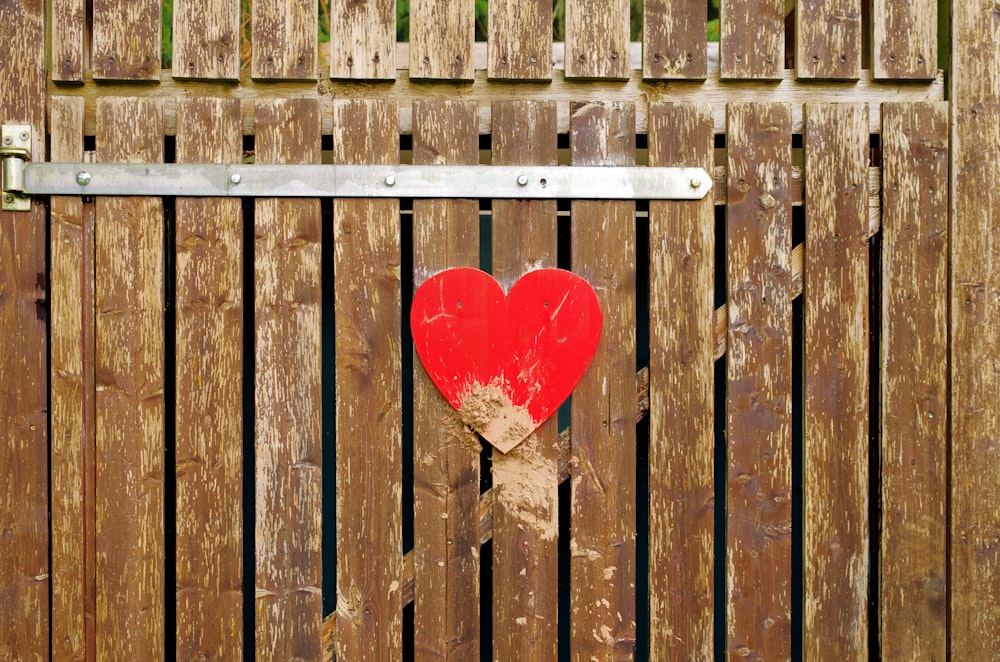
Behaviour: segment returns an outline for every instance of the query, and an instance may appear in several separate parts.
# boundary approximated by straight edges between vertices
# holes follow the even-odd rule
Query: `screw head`
[[[14,199],[13,195],[9,193],[5,194],[4,195],[4,202],[8,204],[9,204],[13,203]]]
[[[26,131],[22,131],[19,135],[19,139],[23,141],[25,141],[29,140],[30,136],[30,134]]]
[[[230,177],[230,183],[234,185],[239,184],[241,181],[241,175],[237,173],[233,173]]]
[[[527,176],[522,174],[517,177],[517,184],[520,186],[526,186],[528,182],[528,180]]]
[[[386,186],[394,186],[396,182],[396,179],[394,175],[390,174],[385,177],[384,182]]]
[[[79,171],[76,176],[76,181],[80,186],[84,186],[88,185],[91,181],[91,173],[84,171]]]
[[[699,189],[702,185],[701,179],[696,177],[692,177],[689,183],[692,189]]]
[[[13,141],[12,137],[8,136],[7,136],[3,138],[3,144],[6,145],[12,145]]]

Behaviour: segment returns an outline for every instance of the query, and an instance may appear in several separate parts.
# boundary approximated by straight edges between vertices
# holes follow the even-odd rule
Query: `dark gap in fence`
[[[322,446],[321,469],[322,491],[321,543],[322,547],[322,606],[324,617],[336,610],[337,545],[336,536],[336,409],[335,314],[335,285],[333,257],[334,247],[333,224],[333,199],[323,198],[320,202],[322,222],[321,239],[321,414]]]
[[[414,370],[413,353],[413,343],[409,320],[414,288],[413,277],[413,213],[400,213],[400,275],[402,312],[401,319],[401,343],[402,373],[401,378],[402,398],[401,407],[402,423],[401,427],[402,439],[402,552],[412,551],[414,546],[414,442],[413,437],[414,397],[413,374]],[[415,654],[414,645],[414,603],[410,602],[403,608],[402,647],[403,659],[413,659]]]
[[[479,229],[479,269],[492,275],[492,213],[482,213],[484,203],[488,204],[490,200],[480,200]],[[480,482],[480,490],[481,494],[492,487],[492,445],[481,438],[479,439],[483,448],[481,455]],[[481,579],[484,585],[492,586],[492,562],[488,566],[484,557],[481,561],[482,574]],[[485,604],[487,614],[482,614],[483,619],[490,613],[492,608],[490,602]],[[492,628],[492,619],[488,618],[489,627]]]
[[[53,500],[52,490],[53,486],[52,474],[54,468],[52,454],[53,439],[52,418],[52,330],[53,326],[51,314],[52,291],[51,287],[52,255],[51,229],[55,222],[48,207],[45,228],[45,264],[44,283],[45,299],[44,303],[47,322],[45,326],[45,365],[49,368],[45,373],[46,389],[46,437],[49,441],[46,451],[46,464],[49,469],[48,478],[47,509],[49,516],[48,543],[46,560],[48,568],[53,569],[53,540],[55,536],[55,528],[52,524]],[[54,581],[50,573],[48,584],[47,618],[51,628],[54,622],[52,606]],[[86,558],[85,541],[80,541],[80,555]],[[51,635],[52,630],[50,629],[50,648],[55,648]],[[51,161],[51,154],[47,153],[45,157]],[[85,578],[88,573],[84,570]],[[51,148],[51,139],[48,144]],[[82,481],[85,485],[86,478]],[[84,440],[86,445],[86,434]]]
[[[487,220],[492,218],[492,199],[488,198],[486,199],[478,199],[480,216],[486,215]]]
[[[253,198],[242,198],[243,229],[243,253],[242,257],[243,299],[244,304],[242,336],[243,371],[242,376],[242,429],[243,475],[242,494],[244,507],[242,512],[243,554],[242,577],[243,658],[245,662],[253,662],[255,658],[255,520],[255,400],[255,330],[254,321],[255,299],[254,251],[255,202]],[[249,141],[245,138],[244,149],[253,154],[252,136]]]
[[[490,538],[480,549],[480,602],[479,606],[480,626],[480,662],[491,662],[493,658],[492,626],[493,622],[493,575],[492,571],[493,563],[493,542]],[[483,442],[485,446],[489,446],[489,442]]]
[[[872,3],[868,2],[862,2],[861,15],[861,23],[862,27],[861,34],[862,45],[861,58],[861,63],[862,69],[871,69],[872,65],[872,32],[873,28],[871,12],[872,7]]]
[[[785,39],[784,66],[785,69],[795,69],[796,39],[796,22],[795,9],[785,15],[784,26]]]
[[[726,420],[727,386],[727,354],[723,353],[722,357],[715,362],[713,395],[714,417],[714,454],[713,473],[714,489],[713,554],[714,558],[713,573],[713,642],[714,658],[716,662],[724,662],[726,654],[727,633],[726,542],[726,501],[727,457]],[[714,309],[725,303],[727,295],[726,264],[726,212],[724,206],[716,206],[715,211],[715,234]]]
[[[726,134],[722,133],[718,133],[714,135],[714,148],[719,149],[725,149],[726,145]]]
[[[648,134],[639,133],[635,135],[636,143],[636,150],[648,150]]]
[[[792,299],[792,342],[791,441],[792,445],[791,462],[792,501],[791,506],[792,531],[791,538],[791,659],[802,660],[803,654],[805,549],[804,484],[804,365],[804,295]],[[792,207],[792,247],[805,242],[805,212],[803,206]]]
[[[478,138],[479,150],[481,151],[492,152],[492,134],[480,134]]]
[[[558,489],[559,530],[558,539],[558,603],[557,624],[558,652],[557,657],[560,662],[570,662],[570,638],[571,634],[570,613],[570,576],[571,554],[570,546],[571,532],[571,481],[567,480],[560,483]],[[563,416],[563,408],[560,408],[560,420]]]
[[[875,233],[869,242],[869,402],[868,424],[869,446],[869,565],[868,642],[870,660],[881,660],[879,607],[880,599],[880,545],[882,525],[880,427],[881,416],[881,374],[882,284],[882,233]],[[873,158],[871,163],[881,162],[881,156],[878,152],[878,158]]]
[[[649,605],[649,476],[648,472],[649,464],[650,426],[649,416],[645,416],[636,426],[636,502],[635,506],[636,556],[636,659],[648,659],[650,640]],[[649,265],[649,252],[652,241],[649,230],[649,215],[636,219],[636,244],[635,249],[636,273],[636,371],[648,367],[650,362]],[[648,213],[648,201],[642,201],[645,205]]]
[[[85,135],[83,142],[83,148],[85,152],[92,152],[96,150],[96,137],[93,135]]]
[[[168,657],[175,651],[176,642],[177,609],[176,600],[176,496],[177,492],[176,469],[176,232],[176,206],[174,198],[164,198],[162,202],[164,226],[163,239],[164,263],[164,318],[163,395],[164,419],[164,502],[164,651]],[[174,140],[168,139],[165,145],[165,162],[174,162]]]
[[[559,133],[557,136],[557,150],[568,150],[570,147],[570,141],[568,133]]]
[[[401,152],[406,151],[412,151],[413,147],[413,138],[411,134],[400,134],[399,139]]]

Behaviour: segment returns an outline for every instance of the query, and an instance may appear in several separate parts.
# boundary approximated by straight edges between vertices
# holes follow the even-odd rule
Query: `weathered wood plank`
[[[862,0],[799,0],[795,8],[796,32],[796,71],[798,79],[821,79],[856,80],[860,76],[862,59]]]
[[[883,174],[881,380],[881,489],[880,622],[881,648],[884,659],[946,659],[947,553],[947,460],[948,326],[947,307],[948,269],[948,106],[943,103],[931,104],[886,104],[883,109]]]
[[[272,80],[316,80],[318,72],[318,4],[313,0],[254,0],[252,4],[251,36],[253,45],[251,60],[251,77],[255,79]]]
[[[651,201],[649,211],[650,257],[649,353],[650,359],[649,542],[650,655],[654,660],[711,659],[713,652],[714,477],[715,249],[714,201],[707,198],[699,201]],[[710,107],[661,103],[651,106],[649,147],[651,166],[714,166],[714,140]]]
[[[493,551],[493,656],[499,660],[555,660],[557,655],[558,587],[558,459],[560,454],[557,416],[553,416],[508,454],[493,450],[493,506],[492,513]],[[494,200],[492,210],[493,274],[506,292],[529,270],[557,267],[557,206],[555,200]],[[499,165],[557,165],[556,109],[553,103],[505,101],[493,105],[492,163]]]
[[[258,199],[255,204],[254,288],[255,294],[256,568],[256,652],[259,659],[321,658],[321,501],[321,293],[320,289],[321,213],[318,199]],[[257,103],[256,159],[258,163],[320,163],[321,154],[319,105],[313,100],[291,99]]]
[[[647,80],[680,79],[705,79],[708,74],[707,50],[705,35],[707,19],[707,3],[699,0],[646,0],[643,6],[643,45],[642,66],[643,78]]]
[[[890,0],[874,0],[872,16],[873,30],[873,47],[872,66],[875,79],[925,80],[934,78],[937,73],[938,38],[938,3],[934,0],[912,0],[905,2]]]
[[[475,37],[475,20],[472,2],[457,2],[453,0],[412,0],[410,7],[410,44],[409,79],[473,80],[474,76],[472,49]]]
[[[176,313],[175,369],[176,557],[177,655],[186,659],[240,659],[243,650],[242,603],[242,517],[242,449],[243,297],[242,293],[243,227],[241,202],[237,199],[177,198],[176,205]],[[182,99],[178,107],[177,163],[237,163],[241,157],[240,102],[229,98]]]
[[[995,1],[976,0],[952,4],[951,147],[951,242],[950,279],[951,359],[950,408],[951,434],[950,603],[949,619],[950,655],[953,660],[990,658],[996,656],[995,633],[1000,629],[1000,536],[1000,485],[995,477],[1000,474],[1000,365],[1000,305],[1000,234],[996,231],[1000,210],[1000,125],[996,118],[1000,103],[1000,15]]]
[[[96,450],[97,658],[156,659],[164,656],[164,368],[164,321],[163,206],[160,198],[99,197],[96,201]],[[97,159],[101,162],[163,162],[162,109],[156,99],[102,99],[98,104]]]
[[[83,70],[86,14],[85,0],[52,0],[50,12],[51,38],[51,76],[53,81],[68,82],[82,82],[84,74]]]
[[[783,0],[727,0],[721,4],[720,19],[720,71],[722,79],[745,79],[780,80],[783,75],[785,44],[784,30],[785,6]]]
[[[805,202],[806,227],[804,325],[804,374],[805,588],[804,639],[806,659],[864,659],[868,657],[869,515],[869,382],[869,266],[867,188],[869,140],[865,105],[846,104],[809,104],[806,109],[805,154],[806,195]]]
[[[576,658],[617,658],[633,654],[636,641],[635,499],[636,445],[634,418],[636,396],[632,381],[635,370],[635,203],[631,201],[572,201],[571,206],[571,246],[572,268],[596,289],[603,313],[603,332],[594,359],[572,395],[572,463],[570,593],[571,655]],[[573,105],[570,139],[571,162],[575,165],[632,165],[635,158],[635,117],[632,105],[583,103]]]
[[[574,78],[627,80],[630,75],[629,46],[629,0],[566,0],[565,12],[566,30],[565,76],[569,79]]]
[[[186,78],[228,80],[238,80],[240,71],[240,2],[233,0],[175,0],[173,6],[172,55],[173,77]]]
[[[417,660],[440,659],[464,660],[477,656],[480,648],[479,579],[479,516],[480,442],[430,380],[422,366],[414,363],[414,533],[415,605],[414,622],[415,652]],[[444,268],[479,267],[479,234],[478,201],[469,200],[413,200],[414,288]],[[461,101],[419,101],[414,104],[414,164],[478,164],[476,104]]]
[[[392,0],[371,0],[367,2],[357,2],[353,0],[332,0],[330,10],[331,21],[330,32],[331,37],[329,61],[330,66],[329,75],[333,79],[394,80],[396,76],[397,59],[395,50],[396,34],[396,3]]]
[[[487,73],[490,80],[552,80],[552,3],[548,0],[492,0],[488,6],[488,33],[489,43]]]
[[[337,199],[334,205],[335,342],[336,374],[337,506],[338,659],[399,659],[402,654],[402,418],[400,238],[399,200]],[[346,164],[398,164],[398,112],[391,101],[345,101],[334,104],[334,162]]]
[[[93,13],[91,67],[94,79],[157,81],[160,77],[161,37],[161,2],[157,0],[93,0]]]
[[[783,659],[790,656],[791,512],[791,410],[792,288],[790,262],[791,240],[791,207],[788,193],[791,157],[790,107],[777,103],[733,103],[728,108],[727,307],[728,316],[727,465],[727,650],[746,658]]]

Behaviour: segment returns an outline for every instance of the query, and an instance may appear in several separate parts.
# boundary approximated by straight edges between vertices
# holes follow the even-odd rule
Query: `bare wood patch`
[[[722,79],[743,79],[780,80],[783,74],[785,46],[784,24],[785,20],[785,3],[781,0],[727,0],[721,4],[720,19],[720,70]]]
[[[316,2],[289,2],[285,0],[254,0],[252,4],[252,38],[251,75],[253,79],[270,80],[316,80],[318,76],[318,7]]]
[[[707,46],[704,33],[707,19],[707,4],[698,0],[646,0],[643,6],[643,37],[642,66],[643,78],[649,80],[676,79],[705,79],[708,74]]]
[[[161,2],[157,0],[93,0],[93,28],[91,65],[94,79],[155,81],[160,78],[161,40]]]
[[[938,3],[933,0],[914,0],[904,3],[887,0],[874,0],[872,18],[874,35],[872,63],[875,79],[926,80],[933,78],[937,73],[938,43]]]
[[[800,0],[795,7],[796,70],[798,79],[826,79],[849,80],[857,79],[861,71],[862,53],[862,0]]]
[[[619,80],[628,79],[630,74],[629,49],[629,0],[566,0],[566,49],[565,70],[566,78],[608,79]]]
[[[552,3],[548,0],[492,0],[488,6],[489,49],[487,66],[489,79],[530,80],[550,80],[552,76]]]
[[[411,79],[472,80],[474,76],[472,49],[475,37],[474,15],[471,4],[445,0],[412,0],[410,7],[410,47],[409,70]]]
[[[329,45],[329,76],[334,79],[393,80],[396,76],[397,61],[396,48],[396,3],[392,0],[374,0],[367,2],[355,2],[351,0],[332,0],[330,10],[331,22],[330,29],[331,41]]]
[[[174,27],[173,31],[172,56],[173,76],[179,78],[238,80],[240,71],[240,4],[236,2],[220,2],[216,0],[175,0],[173,7]]]

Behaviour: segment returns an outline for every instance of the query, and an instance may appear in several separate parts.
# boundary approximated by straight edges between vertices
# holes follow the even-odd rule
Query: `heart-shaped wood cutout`
[[[597,296],[588,282],[571,272],[558,269],[543,269],[530,272],[516,282],[507,296],[491,275],[476,269],[461,268],[442,271],[423,283],[414,295],[410,319],[415,348],[429,376],[451,405],[460,412],[463,421],[505,454],[517,445],[555,412],[573,390],[595,354],[601,332],[602,316]]]

